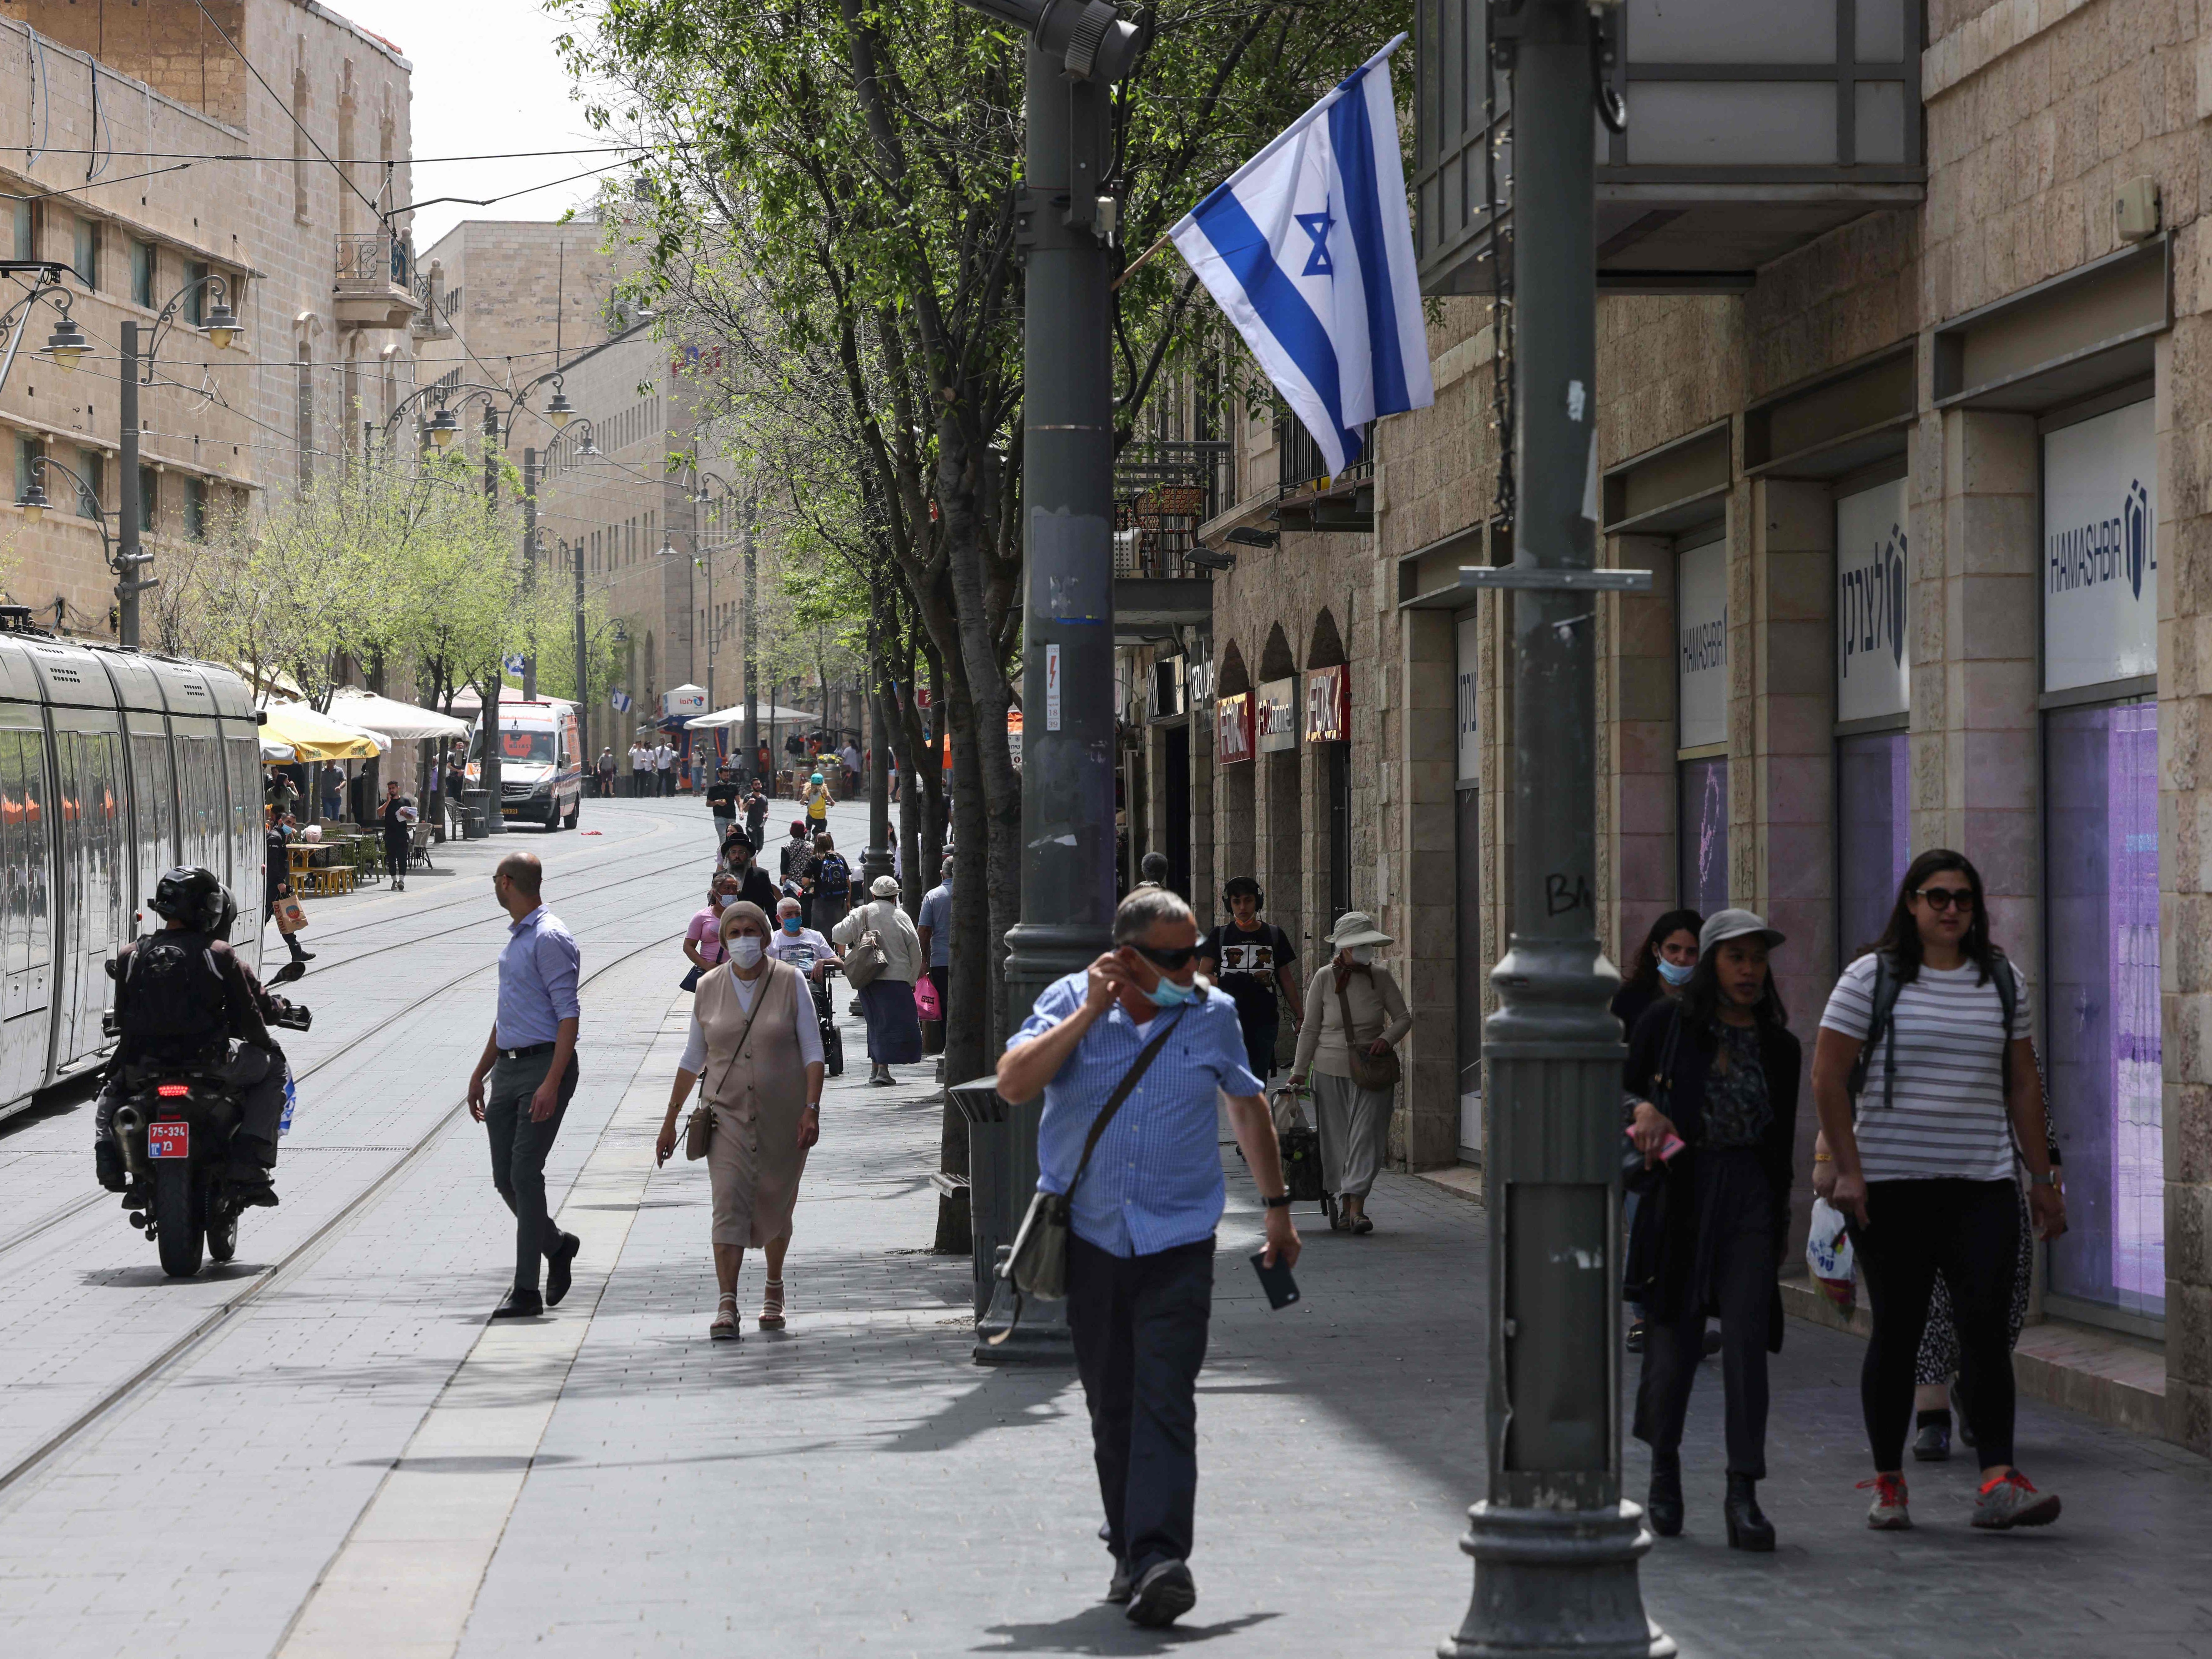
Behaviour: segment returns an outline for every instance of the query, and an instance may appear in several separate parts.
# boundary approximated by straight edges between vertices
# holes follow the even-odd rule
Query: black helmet
[[[214,927],[209,930],[215,938],[226,940],[229,938],[236,920],[239,909],[235,898],[226,885],[219,889],[221,896],[221,912]]]
[[[163,873],[150,906],[156,914],[199,932],[216,933],[222,921],[228,896],[217,878],[204,866],[176,866]]]

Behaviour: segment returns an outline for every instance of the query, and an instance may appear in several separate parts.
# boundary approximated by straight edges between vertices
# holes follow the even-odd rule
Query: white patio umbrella
[[[447,738],[465,736],[470,729],[470,722],[361,690],[349,688],[340,690],[334,697],[328,714],[333,718],[397,741]]]

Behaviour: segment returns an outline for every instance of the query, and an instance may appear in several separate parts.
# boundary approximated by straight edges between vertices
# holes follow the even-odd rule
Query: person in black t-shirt
[[[1276,994],[1278,986],[1290,1006],[1294,1023],[1303,1024],[1303,987],[1298,981],[1293,942],[1282,929],[1259,919],[1263,894],[1255,878],[1243,875],[1231,879],[1223,889],[1231,920],[1206,934],[1200,948],[1200,970],[1215,980],[1235,1000],[1251,1071],[1265,1080],[1273,1073],[1280,1016]]]
[[[706,799],[714,819],[718,845],[726,840],[733,826],[742,791],[736,780],[734,768],[720,767],[716,781],[706,790]]]

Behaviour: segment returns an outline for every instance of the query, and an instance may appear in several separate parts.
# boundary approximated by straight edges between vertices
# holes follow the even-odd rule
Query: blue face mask
[[[802,919],[795,915],[782,918],[781,923],[781,929],[787,933],[796,935],[801,931]]]
[[[1180,984],[1162,975],[1156,986],[1145,994],[1156,1008],[1164,1010],[1198,1001],[1200,995],[1195,984],[1187,986]]]
[[[1658,973],[1667,984],[1678,988],[1686,985],[1694,973],[1694,964],[1679,965],[1662,957],[1656,962]]]

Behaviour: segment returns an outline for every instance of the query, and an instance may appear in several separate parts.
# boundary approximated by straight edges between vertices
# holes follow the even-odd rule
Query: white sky
[[[571,148],[607,143],[587,128],[553,42],[566,28],[585,27],[548,15],[538,0],[324,0],[330,9],[392,42],[411,63],[413,150],[416,158]],[[611,155],[423,165],[418,159],[412,176],[418,200],[449,194],[483,198],[547,183],[613,160]],[[425,252],[459,221],[472,217],[550,221],[592,194],[597,180],[586,179],[482,207],[446,204],[421,210],[414,220],[414,246]]]

